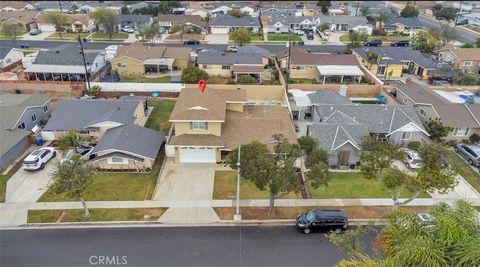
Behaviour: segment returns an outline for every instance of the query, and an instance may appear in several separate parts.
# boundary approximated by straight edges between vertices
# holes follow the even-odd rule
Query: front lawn
[[[165,212],[166,208],[122,208],[116,209],[111,208],[107,209],[89,209],[90,215],[85,221],[83,217],[83,209],[77,209],[67,210],[60,222],[85,222],[108,221],[155,221]],[[28,223],[55,223],[60,216],[65,211],[56,209],[58,210],[29,210],[27,220]]]
[[[147,78],[144,77],[140,78],[133,78],[125,77],[121,79],[121,82],[132,83],[170,83],[171,76],[163,76],[165,77]]]
[[[330,172],[330,178],[327,186],[322,186],[316,189],[315,189],[308,183],[308,189],[312,199],[346,199],[369,198],[389,198],[389,197],[381,183],[374,179],[369,179],[363,178],[362,174],[358,172]],[[431,198],[427,193],[421,193],[417,198]],[[408,197],[412,195],[407,192],[403,192],[400,197]]]
[[[289,40],[292,41],[302,41],[302,39],[300,36],[292,34],[268,34],[268,41],[281,41],[288,42]]]
[[[79,34],[80,35],[82,39],[83,38],[89,35],[87,34],[89,33],[63,33],[61,34],[62,38],[61,39],[64,40],[70,40],[77,39]],[[57,31],[56,33],[54,33],[45,38],[45,39],[60,40],[60,35],[59,34]]]
[[[4,202],[6,197],[6,191],[7,181],[10,179],[11,175],[0,175],[0,202]]]
[[[480,33],[480,26],[472,25],[466,25],[466,27],[479,33]]]
[[[290,78],[289,81],[289,83],[296,84],[316,84],[319,83],[315,80],[317,79],[300,78]]]
[[[480,192],[480,175],[476,172],[465,162],[463,158],[462,158],[457,154],[453,151],[449,150],[447,150],[445,155],[447,158],[452,168],[457,171],[459,175],[460,175],[473,187],[478,191],[476,192]]]
[[[261,35],[255,34],[256,35],[251,35],[251,42],[262,42],[264,41]],[[229,42],[235,42],[232,40],[232,36],[230,33],[229,35]]]
[[[215,174],[214,190],[213,197],[215,199],[236,199],[236,182],[237,180],[236,171],[216,171]],[[251,182],[241,178],[240,183],[240,199],[269,199],[269,191],[267,190],[261,191]],[[285,199],[300,198],[299,194],[290,193],[283,197]]]
[[[93,33],[89,38],[89,39],[94,40],[105,40],[109,41],[110,39],[109,35],[105,33],[101,33],[95,32],[97,33]],[[112,36],[111,40],[124,40],[128,38],[128,34],[126,33],[113,33]]]
[[[176,101],[163,100],[157,101],[159,100],[148,100],[148,105],[154,108],[145,125],[145,127],[156,130],[161,131],[165,134],[167,134],[170,127],[169,118],[172,111],[175,105]]]
[[[393,35],[389,36],[368,36],[367,40],[372,40],[379,39],[383,41],[384,42],[391,42],[397,40],[408,40],[412,39],[408,36]],[[339,37],[340,41],[346,43],[350,42],[350,40],[348,34],[345,34]]]

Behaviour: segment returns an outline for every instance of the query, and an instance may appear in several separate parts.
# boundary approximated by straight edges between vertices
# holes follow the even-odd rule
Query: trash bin
[[[38,146],[42,146],[43,144],[43,140],[41,136],[37,136],[35,139],[35,144]]]

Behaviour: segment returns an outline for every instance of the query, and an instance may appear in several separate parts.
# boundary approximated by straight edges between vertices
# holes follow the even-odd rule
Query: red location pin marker
[[[206,81],[202,79],[202,81],[201,79],[198,83],[198,86],[201,92],[203,93],[206,87],[207,83]]]

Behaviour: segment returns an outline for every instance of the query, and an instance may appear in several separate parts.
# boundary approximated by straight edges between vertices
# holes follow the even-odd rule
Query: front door
[[[414,70],[414,64],[415,63],[411,62],[410,61],[408,70],[409,74],[412,74]]]
[[[349,162],[348,163],[350,152],[351,151],[338,151],[338,165],[341,166],[347,166]]]

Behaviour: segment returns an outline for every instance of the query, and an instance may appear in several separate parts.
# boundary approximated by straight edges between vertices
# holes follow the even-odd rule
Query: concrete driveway
[[[55,32],[43,32],[37,35],[29,35],[28,33],[22,36],[22,39],[18,40],[19,42],[24,41],[41,41],[43,40],[54,33]]]
[[[162,206],[171,207],[160,217],[159,221],[167,223],[206,223],[220,221],[212,207],[213,188],[214,184],[215,164],[187,163],[175,164],[172,158],[166,158],[164,169],[160,175],[159,180],[153,200],[162,201]]]
[[[229,39],[229,35],[227,34],[207,34],[205,38],[205,43],[210,44],[228,44]]]

